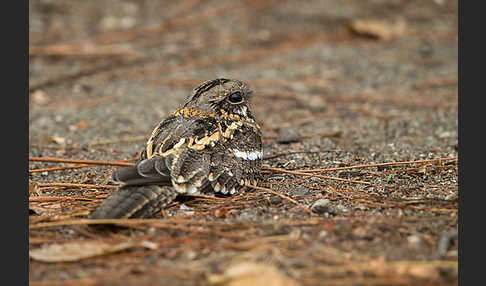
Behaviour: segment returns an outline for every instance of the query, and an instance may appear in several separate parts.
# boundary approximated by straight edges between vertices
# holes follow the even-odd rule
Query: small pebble
[[[318,235],[319,238],[323,238],[327,236],[328,235],[328,231],[324,230],[321,230]]]
[[[307,196],[312,195],[312,191],[311,193],[308,189],[302,188],[298,188],[300,189],[294,189],[290,191],[290,194],[293,196]]]
[[[343,178],[349,178],[361,176],[363,175],[358,171],[341,171],[338,173],[338,177]]]
[[[311,207],[311,211],[315,213],[322,214],[329,211],[329,205],[330,201],[327,199],[319,199],[313,203]]]
[[[272,196],[270,199],[270,203],[276,205],[276,204],[280,204],[282,202],[282,198],[277,196]]]
[[[446,255],[448,251],[448,249],[453,239],[457,239],[458,235],[458,233],[457,229],[453,229],[453,230],[446,232],[442,233],[439,240],[437,247],[437,251],[440,256],[442,257]]]
[[[187,215],[192,215],[196,212],[192,209],[194,208],[191,208],[184,204],[183,203],[180,207],[180,210],[185,211],[183,212]]]
[[[301,141],[301,137],[299,133],[296,131],[292,129],[284,129],[280,131],[277,137],[277,142],[283,144],[287,144]]]
[[[180,210],[184,210],[184,211],[188,210],[192,210],[192,208],[187,206],[188,205],[182,204],[180,206]]]
[[[349,209],[343,205],[337,205],[335,208],[331,208],[330,213],[335,215],[336,214],[346,215],[349,211]]]
[[[448,195],[444,198],[444,199],[448,201],[458,200],[456,199],[458,199],[458,195],[456,193],[452,193]]]
[[[411,235],[407,237],[407,241],[409,245],[409,246],[414,247],[416,247],[420,245],[422,240],[419,236],[413,235]]]

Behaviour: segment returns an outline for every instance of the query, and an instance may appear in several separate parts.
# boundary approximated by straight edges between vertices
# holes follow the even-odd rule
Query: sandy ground
[[[457,129],[457,1],[173,1],[82,1],[76,2],[29,0],[30,82],[29,115],[29,157],[116,161],[135,158],[155,125],[171,111],[179,106],[200,81],[221,77],[245,80],[254,89],[253,111],[264,132],[265,169],[260,187],[268,189],[249,190],[232,198],[182,197],[152,221],[121,222],[119,227],[102,231],[81,221],[113,191],[108,178],[116,166],[104,165],[31,173],[29,250],[38,251],[56,245],[79,251],[79,245],[131,243],[129,247],[71,261],[46,262],[31,255],[29,276],[32,285],[203,285],[360,285],[457,285],[457,216],[458,212]],[[77,165],[57,162],[30,161],[30,170]],[[260,282],[261,276],[273,277],[273,282]],[[231,269],[246,273],[231,277]],[[327,169],[320,172],[301,172],[311,169]]]

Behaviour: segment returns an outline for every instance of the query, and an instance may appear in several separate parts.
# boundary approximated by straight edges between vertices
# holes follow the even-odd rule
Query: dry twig
[[[91,188],[117,188],[117,186],[111,185],[105,185],[99,184],[101,185],[90,184],[70,183],[54,182],[50,182],[52,183],[38,183],[38,186],[41,187],[72,187]]]
[[[450,86],[455,86],[459,83],[457,78],[448,78],[446,79],[439,79],[429,80],[418,82],[414,84],[414,88],[417,89],[434,88]]]
[[[385,166],[402,165],[413,164],[426,163],[435,162],[448,161],[457,160],[457,158],[453,157],[451,158],[442,158],[425,160],[405,161],[389,162],[385,163],[367,164],[343,167],[332,168],[318,169],[312,169],[298,170],[301,172],[324,172],[341,170],[354,169],[366,168],[373,167],[381,167]]]
[[[296,175],[300,175],[304,176],[321,178],[330,180],[334,180],[352,183],[355,183],[368,185],[372,185],[374,184],[368,182],[362,181],[345,179],[336,177],[325,176],[321,175],[313,174],[300,171],[289,170],[278,168],[269,167],[265,167],[264,170],[268,170],[278,172],[287,173]]]
[[[91,56],[109,56],[132,55],[136,52],[130,47],[125,46],[109,45],[88,45],[66,44],[54,44],[52,45],[29,45],[29,56],[84,56],[82,57]]]
[[[297,201],[291,198],[280,193],[276,192],[271,189],[257,186],[253,185],[247,185],[247,186],[252,188],[270,193],[278,196],[288,201],[289,201],[298,206],[312,216],[315,216],[315,214],[307,207],[301,204]]]
[[[118,161],[106,161],[90,160],[68,159],[63,158],[47,157],[29,157],[29,161],[46,162],[68,163],[88,164],[93,165],[100,165],[121,166],[132,166],[135,164],[126,162]]]

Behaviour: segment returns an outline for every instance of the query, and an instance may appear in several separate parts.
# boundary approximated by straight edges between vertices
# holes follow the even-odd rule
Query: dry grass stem
[[[68,163],[87,164],[94,165],[98,165],[119,166],[132,166],[135,164],[126,162],[118,161],[108,161],[88,160],[66,159],[62,158],[46,157],[29,157],[29,161],[44,162]]]

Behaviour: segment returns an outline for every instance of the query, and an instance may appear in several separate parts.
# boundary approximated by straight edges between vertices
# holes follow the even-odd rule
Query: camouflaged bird
[[[184,105],[172,113],[154,129],[135,166],[123,168],[114,172],[112,178],[114,182],[121,184],[120,188],[88,216],[95,219],[112,218],[142,218],[151,217],[165,207],[179,194],[213,194],[218,193],[232,195],[239,192],[245,185],[255,184],[260,171],[263,152],[260,128],[250,110],[249,103],[252,91],[241,81],[221,78],[204,82],[197,87]]]

